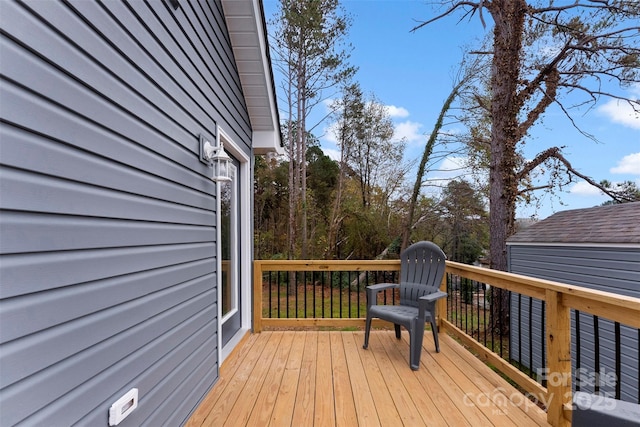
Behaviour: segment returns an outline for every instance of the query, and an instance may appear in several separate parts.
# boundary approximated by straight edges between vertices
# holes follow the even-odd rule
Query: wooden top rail
[[[255,266],[264,272],[269,271],[365,271],[400,271],[400,264],[399,260],[257,260],[253,262]]]
[[[640,298],[602,291],[511,273],[494,270],[453,262],[447,261],[446,273],[455,274],[497,287],[507,289],[525,295],[545,300],[547,291],[552,291],[562,295],[562,305],[592,314],[636,328],[640,328]]]

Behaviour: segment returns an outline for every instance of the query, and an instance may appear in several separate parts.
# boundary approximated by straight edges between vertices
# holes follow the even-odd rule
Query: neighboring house
[[[640,202],[636,202],[560,212],[517,233],[507,240],[509,272],[640,298]],[[579,314],[580,349],[576,349],[576,317],[572,310],[572,367],[585,377],[580,382],[582,391],[593,392],[595,388],[596,358],[602,375],[600,390],[615,395],[615,382],[610,380],[615,373],[616,326],[613,322],[582,313]],[[542,359],[544,340],[544,316],[541,301],[533,299],[530,303],[529,298],[512,296],[511,311],[511,358],[535,370],[544,365]],[[634,402],[639,402],[639,345],[640,331],[622,325],[620,329],[618,344],[620,348],[620,399]],[[595,341],[599,341],[599,354],[595,350]]]
[[[119,426],[182,425],[217,380],[220,364],[251,326],[251,301],[253,156],[281,149],[277,109],[261,0],[39,1],[0,2],[0,289],[0,425],[107,426],[110,406],[130,389],[138,388],[138,406]],[[219,139],[233,159],[233,181],[218,184],[210,179],[213,169],[200,160],[200,135],[213,142]]]

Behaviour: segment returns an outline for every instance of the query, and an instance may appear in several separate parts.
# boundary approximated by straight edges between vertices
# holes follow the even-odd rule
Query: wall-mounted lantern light
[[[200,134],[201,159],[206,163],[213,167],[213,171],[212,180],[219,182],[224,181],[231,181],[230,169],[231,159],[224,149],[222,141],[219,141],[219,145],[215,146],[211,141],[204,136]]]

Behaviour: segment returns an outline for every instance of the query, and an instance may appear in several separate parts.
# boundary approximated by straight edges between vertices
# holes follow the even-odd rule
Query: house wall
[[[603,247],[512,244],[508,246],[509,272],[630,296],[640,297],[640,248],[627,246],[613,247]],[[528,297],[512,295],[511,302],[510,354],[513,360],[520,361],[527,367],[533,366],[534,371],[543,366],[544,310],[540,300],[533,299],[531,305]],[[621,340],[621,399],[637,403],[639,398],[638,383],[639,331],[622,325],[620,330]],[[595,360],[595,333],[594,316],[580,312],[579,317],[580,343],[580,370],[586,375],[580,383],[582,391],[593,392],[595,387],[593,379],[596,371]],[[605,319],[597,319],[600,345],[601,390],[615,395],[615,384],[603,376],[608,373],[615,374],[615,324]],[[576,316],[572,309],[572,367],[576,369]],[[529,319],[533,320],[531,334],[529,334]],[[530,352],[529,335],[533,345]],[[518,337],[522,338],[519,347]]]
[[[165,1],[99,2],[76,0],[68,2],[46,1],[0,2],[0,118],[0,425],[108,425],[108,410],[112,403],[133,387],[139,388],[139,406],[119,426],[181,425],[218,378],[216,258],[216,186],[209,178],[211,170],[199,160],[199,134],[214,136],[219,125],[246,153],[250,153],[251,129],[219,1],[180,0],[177,11]]]

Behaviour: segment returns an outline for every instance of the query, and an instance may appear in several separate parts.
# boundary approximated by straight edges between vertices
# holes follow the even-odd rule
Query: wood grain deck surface
[[[187,422],[187,427],[206,426],[437,426],[547,426],[546,414],[522,394],[446,334],[440,334],[441,353],[436,353],[429,332],[425,337],[420,370],[411,371],[408,364],[408,335],[405,331],[401,340],[396,339],[393,331],[372,331],[368,351],[362,348],[363,332],[274,331],[251,335],[229,357],[221,367],[220,379]]]

